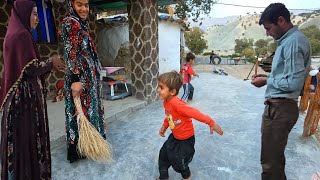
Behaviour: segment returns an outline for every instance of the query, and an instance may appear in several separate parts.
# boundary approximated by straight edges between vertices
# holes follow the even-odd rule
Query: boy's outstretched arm
[[[216,131],[219,135],[223,135],[223,131],[220,126],[216,123],[214,125],[210,127],[210,134],[213,134],[213,131]]]
[[[204,123],[208,124],[210,128],[210,132],[212,135],[214,130],[215,131],[220,135],[224,134],[220,126],[209,116],[205,114],[204,114],[197,109],[192,107],[182,101],[177,104],[176,103],[176,108],[179,114],[180,114],[186,117],[192,118]]]

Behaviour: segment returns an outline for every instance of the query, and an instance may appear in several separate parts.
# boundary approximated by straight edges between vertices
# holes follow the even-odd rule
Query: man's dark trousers
[[[285,99],[273,102],[266,101],[265,104],[266,104],[262,118],[262,123],[261,134],[262,132],[261,141],[261,163],[263,172],[262,173],[262,180],[286,180],[285,169],[285,157],[284,152],[287,144],[288,136],[291,130],[297,121],[299,116],[299,112],[297,102],[293,100]]]

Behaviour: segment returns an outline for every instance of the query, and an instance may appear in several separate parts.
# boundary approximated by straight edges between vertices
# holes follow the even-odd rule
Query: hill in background
[[[235,45],[235,39],[240,39],[245,38],[250,39],[254,39],[254,42],[260,39],[271,39],[271,37],[267,37],[263,28],[263,27],[258,24],[260,16],[260,14],[254,14],[250,15],[236,17],[232,16],[232,17],[224,19],[224,21],[220,20],[220,22],[211,26],[205,25],[208,23],[203,23],[204,27],[200,27],[206,32],[204,37],[208,43],[208,47],[207,51],[213,50],[221,54],[229,54],[233,53],[233,49]],[[316,11],[312,13],[304,13],[297,15],[292,15],[291,19],[293,24],[299,28],[299,29],[309,27],[307,26],[315,25],[320,28],[320,12]],[[206,21],[209,22],[209,20]]]

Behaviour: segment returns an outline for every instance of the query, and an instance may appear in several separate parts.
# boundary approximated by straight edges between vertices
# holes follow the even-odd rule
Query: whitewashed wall
[[[180,42],[181,30],[179,25],[175,23],[166,22],[162,21],[159,21],[159,31],[158,29],[159,37],[159,73],[167,72],[170,71],[175,70],[179,71],[180,67]],[[114,27],[110,29],[106,29],[101,30],[98,34],[98,52],[100,60],[103,66],[113,66],[116,55],[117,56],[119,48],[121,47],[129,42],[129,38],[128,25],[121,25],[123,26]]]
[[[179,71],[180,67],[180,42],[181,30],[179,25],[175,23],[164,22],[160,22],[159,25],[159,31],[158,29],[159,37],[159,72],[160,74],[166,72],[174,70]]]

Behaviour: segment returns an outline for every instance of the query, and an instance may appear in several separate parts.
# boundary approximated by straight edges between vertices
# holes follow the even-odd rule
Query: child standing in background
[[[195,56],[193,53],[189,52],[186,57],[186,65],[185,63],[182,70],[183,74],[183,85],[184,93],[181,99],[188,102],[192,101],[193,98],[194,88],[191,83],[191,80],[193,76],[195,76],[199,77],[199,75],[195,73],[191,65],[195,63]]]
[[[157,180],[167,180],[169,177],[168,170],[171,165],[174,170],[182,175],[183,179],[191,180],[191,173],[188,165],[192,160],[195,151],[194,146],[195,143],[194,130],[192,118],[209,125],[211,134],[215,131],[221,136],[223,132],[219,125],[213,121],[211,117],[202,113],[198,110],[189,106],[183,101],[177,97],[177,95],[183,83],[181,76],[178,72],[173,71],[160,75],[158,78],[158,90],[159,96],[163,101],[166,117],[162,126],[159,131],[160,136],[164,137],[166,130],[169,126],[172,132],[169,136],[167,140],[163,145],[160,151],[158,164],[160,176]]]

